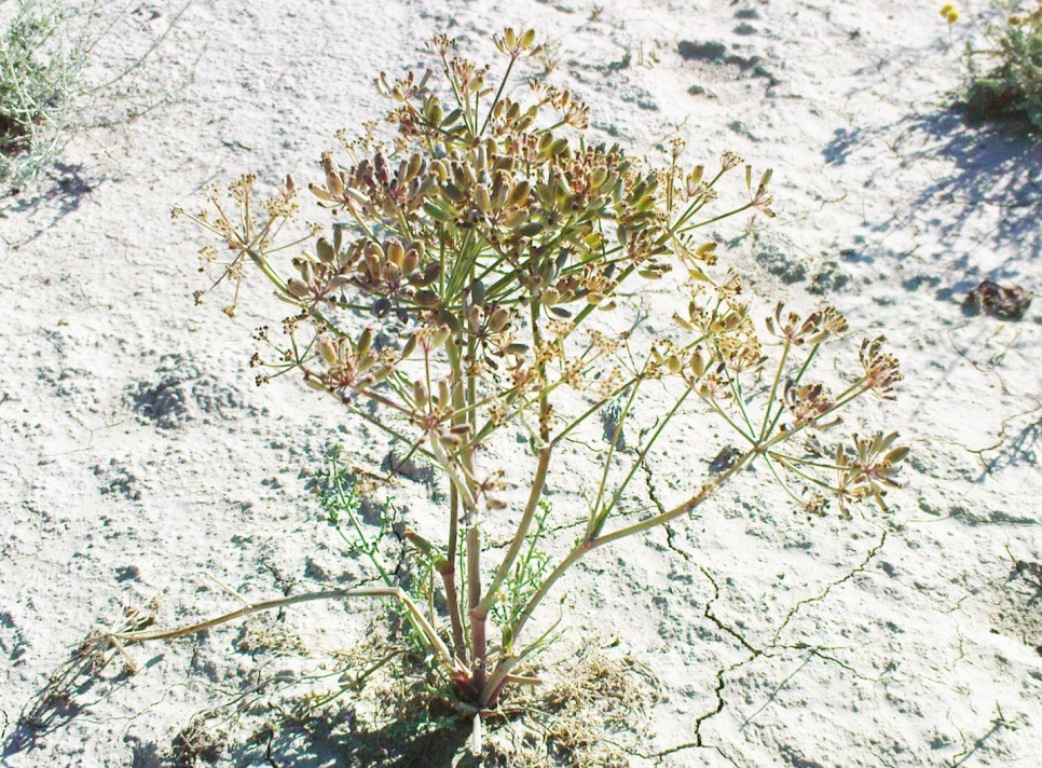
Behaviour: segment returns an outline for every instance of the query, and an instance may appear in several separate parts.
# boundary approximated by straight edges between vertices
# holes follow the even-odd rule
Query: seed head
[[[865,438],[854,435],[852,445],[837,447],[835,457],[838,475],[836,490],[841,506],[844,500],[858,500],[872,496],[883,510],[887,510],[883,499],[888,488],[901,487],[895,478],[898,471],[898,464],[908,456],[910,450],[904,446],[894,447],[899,433],[893,432],[885,435],[880,431],[871,437]]]
[[[904,378],[900,371],[897,359],[893,356],[882,351],[882,347],[885,342],[885,337],[881,336],[873,340],[863,339],[860,349],[859,356],[865,375],[864,381],[867,388],[883,399],[894,400],[893,386]]]
[[[835,402],[828,394],[821,383],[805,384],[798,385],[791,381],[787,381],[784,394],[785,403],[793,417],[795,426],[808,426],[820,429],[826,429],[836,425],[841,421],[838,417],[819,423],[819,419],[829,413],[835,406]]]

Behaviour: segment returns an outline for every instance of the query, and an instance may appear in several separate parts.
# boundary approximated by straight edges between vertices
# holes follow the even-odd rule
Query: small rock
[[[681,57],[686,60],[695,60],[716,62],[721,61],[725,58],[727,51],[726,45],[718,41],[698,42],[683,40],[678,44],[678,51]]]
[[[1003,287],[990,280],[984,280],[974,289],[969,292],[962,304],[964,314],[972,316],[983,312],[997,318],[1011,320],[1021,320],[1032,302],[1032,298],[1021,286]]]
[[[120,567],[116,569],[116,578],[117,582],[123,582],[133,580],[138,580],[141,572],[139,567],[135,565],[130,565],[128,566]]]

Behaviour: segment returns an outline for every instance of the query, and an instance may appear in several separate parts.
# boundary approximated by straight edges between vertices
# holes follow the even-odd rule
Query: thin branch
[[[451,671],[456,666],[451,654],[434,629],[407,593],[399,587],[372,587],[349,590],[326,590],[249,604],[242,608],[198,623],[172,630],[152,630],[108,633],[107,637],[119,643],[130,644],[158,640],[167,640],[197,633],[256,613],[279,609],[301,603],[362,597],[390,597],[403,602],[443,664]]]

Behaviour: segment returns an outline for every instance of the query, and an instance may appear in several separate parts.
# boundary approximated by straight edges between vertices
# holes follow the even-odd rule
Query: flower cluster
[[[894,447],[898,436],[896,431],[888,434],[878,433],[870,438],[855,436],[852,445],[837,448],[835,454],[838,479],[837,491],[843,513],[849,515],[843,502],[857,501],[869,497],[874,499],[885,508],[883,501],[887,488],[900,487],[895,478],[898,470],[897,466],[910,452],[906,446]]]

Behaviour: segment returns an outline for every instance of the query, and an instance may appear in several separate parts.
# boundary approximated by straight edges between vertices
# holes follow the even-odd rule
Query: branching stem
[[[326,590],[249,604],[240,609],[200,622],[173,630],[154,630],[110,633],[107,637],[128,644],[157,640],[168,640],[200,632],[254,614],[308,602],[345,599],[360,597],[382,597],[396,599],[403,603],[448,671],[456,668],[452,655],[429,622],[407,593],[399,587],[371,587],[349,590]]]

